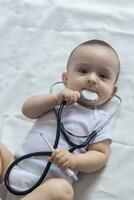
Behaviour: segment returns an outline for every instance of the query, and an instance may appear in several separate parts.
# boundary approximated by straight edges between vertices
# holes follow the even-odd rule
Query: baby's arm
[[[22,109],[23,114],[28,117],[34,119],[38,118],[39,117],[45,113],[46,112],[52,109],[56,106],[58,105],[57,101],[54,95],[47,95],[49,96],[41,95],[36,95],[38,96],[33,96],[24,102]]]
[[[45,113],[52,109],[56,106],[60,104],[64,99],[68,104],[72,104],[76,102],[80,97],[80,96],[79,92],[70,90],[65,88],[65,89],[59,92],[58,94],[54,95],[40,95],[34,96],[25,101],[23,107],[22,106],[22,111],[24,115],[30,118],[35,119],[39,117]]]
[[[71,153],[66,150],[62,149],[57,149],[53,154],[52,153],[51,160],[59,166],[62,170],[66,170],[67,168],[76,169],[77,171],[86,172],[94,172],[104,167],[109,157],[110,151],[110,144],[109,140],[104,140],[104,141],[93,144],[89,146],[88,151],[84,153],[76,154]]]
[[[80,171],[87,172],[94,172],[104,167],[109,157],[110,153],[110,141],[108,140],[104,140],[104,141],[93,144],[88,147],[88,151],[85,153],[77,155],[76,158],[77,162],[76,163],[76,169]]]

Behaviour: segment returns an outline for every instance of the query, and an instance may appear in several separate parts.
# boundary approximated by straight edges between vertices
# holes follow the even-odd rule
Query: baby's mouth
[[[93,101],[93,102],[98,100],[99,98],[99,96],[97,92],[90,90],[83,89],[81,92],[81,97],[85,99],[86,100]]]

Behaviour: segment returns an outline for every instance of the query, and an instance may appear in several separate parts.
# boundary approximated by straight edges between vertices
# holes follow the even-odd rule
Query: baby
[[[117,91],[116,83],[118,79],[120,68],[120,64],[118,56],[115,50],[106,42],[99,40],[91,40],[78,45],[72,52],[68,60],[66,71],[62,73],[62,78],[65,88],[56,94],[34,96],[28,99],[24,104],[22,110],[23,114],[28,117],[33,119],[37,119],[25,140],[23,145],[20,150],[15,156],[18,157],[28,153],[39,151],[49,150],[48,149],[40,135],[40,132],[46,136],[49,142],[53,145],[55,137],[56,127],[56,120],[53,108],[58,109],[60,104],[66,100],[66,104],[63,110],[62,120],[67,130],[77,135],[87,135],[96,129],[97,125],[107,118],[108,114],[100,108],[107,103]],[[68,144],[64,137],[61,137],[59,143],[58,148],[54,150],[49,159],[53,164],[44,182],[29,194],[20,199],[24,200],[73,200],[74,194],[72,185],[73,181],[65,172],[69,168],[74,171],[77,176],[77,172],[94,172],[101,169],[105,166],[110,154],[110,146],[112,139],[110,127],[108,123],[101,131],[85,148],[79,149],[72,153],[68,151],[70,144]],[[14,159],[14,157],[2,143],[0,146],[0,174],[1,182],[3,181],[6,170],[9,165]],[[82,97],[81,94],[82,90],[90,91],[96,94],[98,98],[94,101]],[[80,137],[76,137],[72,140],[79,144],[82,142]],[[17,169],[14,173],[14,181],[18,173],[22,169]],[[41,164],[41,158],[37,162],[37,166]]]

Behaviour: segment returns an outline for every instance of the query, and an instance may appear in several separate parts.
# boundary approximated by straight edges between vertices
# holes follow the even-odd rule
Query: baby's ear
[[[66,86],[68,80],[68,76],[67,72],[63,72],[62,75],[62,80]]]
[[[118,89],[118,88],[115,84],[113,87],[113,91],[112,96],[115,95]]]

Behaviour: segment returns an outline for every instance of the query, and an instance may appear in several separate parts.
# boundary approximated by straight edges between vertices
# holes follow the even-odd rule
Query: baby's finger
[[[58,163],[59,159],[64,156],[64,152],[58,149],[59,150],[55,150],[52,154],[51,159],[54,163]]]
[[[57,163],[58,166],[60,167],[68,160],[67,157],[63,156],[65,157],[60,158]]]
[[[66,161],[60,166],[61,170],[66,171],[69,167],[69,165],[68,160]]]
[[[80,98],[80,92],[76,91],[75,92],[77,100]]]
[[[76,102],[77,102],[78,98],[79,100],[79,94],[78,96],[79,92],[75,91],[74,91],[70,93],[70,98],[69,96],[68,104],[72,104]]]

